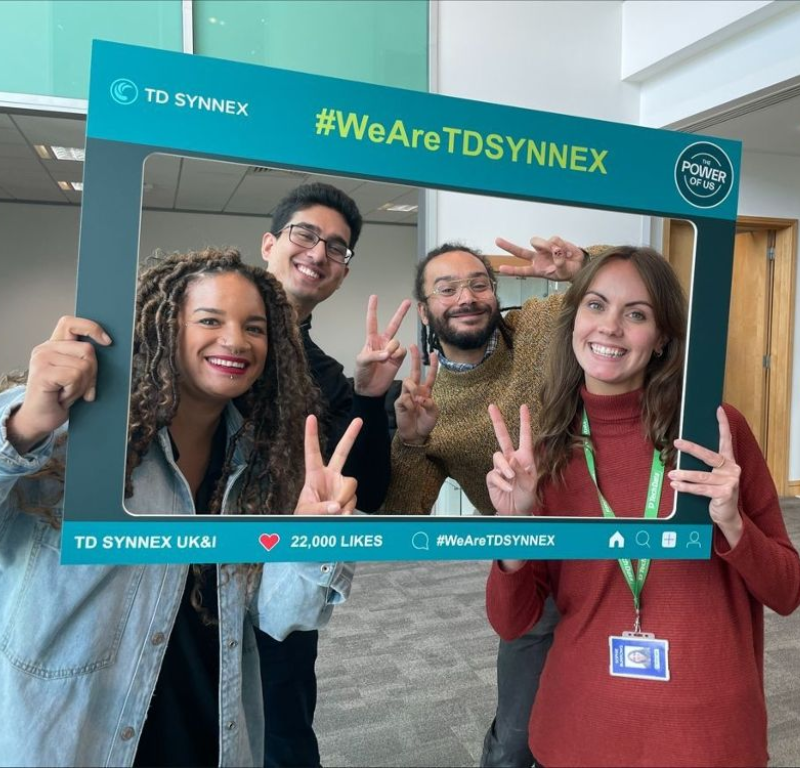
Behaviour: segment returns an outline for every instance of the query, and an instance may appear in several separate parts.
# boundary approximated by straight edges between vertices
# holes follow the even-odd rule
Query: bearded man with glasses
[[[538,396],[544,359],[562,302],[561,294],[527,300],[523,307],[502,317],[496,293],[496,278],[490,262],[478,251],[458,243],[447,243],[430,252],[418,265],[413,293],[423,327],[422,354],[412,345],[412,369],[395,404],[397,429],[392,446],[392,477],[383,510],[391,514],[430,514],[446,478],[454,478],[480,514],[494,515],[485,480],[497,443],[487,411],[490,402],[499,406],[515,445],[519,438],[519,406],[529,404],[534,434],[538,425]],[[499,641],[497,665],[498,703],[495,719],[485,737],[481,767],[530,768],[534,759],[528,744],[529,716],[558,615],[550,599],[539,622],[524,636],[512,642]],[[555,236],[548,241],[532,237],[530,250],[498,238],[496,245],[529,263],[521,267],[501,266],[502,274],[570,282],[591,254]],[[423,381],[421,358],[431,366]],[[601,252],[606,246],[594,246],[590,252]]]
[[[389,481],[390,465],[389,426],[383,400],[407,352],[394,337],[411,303],[404,300],[383,332],[377,326],[377,297],[371,297],[367,309],[367,338],[356,358],[353,386],[345,377],[343,366],[323,351],[310,337],[312,310],[332,296],[346,278],[362,226],[362,217],[353,199],[329,184],[314,183],[299,186],[280,201],[272,213],[272,227],[262,237],[261,253],[269,271],[280,281],[297,317],[311,375],[323,394],[321,429],[326,438],[326,460],[354,417],[363,418],[363,426],[342,472],[358,481],[358,510],[375,512],[383,501]],[[295,631],[280,643],[262,632],[256,632],[260,657],[265,715],[265,768],[317,767],[321,764],[313,723],[317,693],[315,668],[318,640],[318,631]],[[332,573],[320,572],[320,581],[330,580]]]

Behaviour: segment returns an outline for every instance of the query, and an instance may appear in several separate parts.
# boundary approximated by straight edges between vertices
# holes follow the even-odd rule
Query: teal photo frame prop
[[[111,348],[98,348],[99,371],[96,403],[75,405],[70,422],[62,549],[64,563],[249,562],[281,560],[564,559],[662,558],[697,559],[710,557],[712,531],[705,499],[679,494],[669,519],[529,518],[524,519],[354,516],[334,519],[285,516],[173,516],[154,509],[147,515],[129,515],[122,504],[144,162],[153,153],[178,154],[511,198],[690,220],[697,230],[680,435],[704,445],[717,445],[716,407],[721,401],[741,147],[738,142],[553,114],[95,40],[92,57],[76,314],[98,321],[116,341]],[[702,466],[691,457],[681,454],[678,465],[689,468]]]

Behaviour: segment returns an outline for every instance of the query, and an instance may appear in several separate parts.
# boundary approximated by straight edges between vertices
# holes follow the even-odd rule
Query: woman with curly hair
[[[108,345],[112,341],[98,323],[67,316],[59,321],[51,339],[33,350],[26,385],[0,394],[0,757],[2,765],[262,766],[263,762],[263,714],[254,625],[280,640],[292,631],[319,627],[349,591],[350,571],[338,564],[71,566],[59,566],[63,455],[69,409],[77,400],[95,400],[97,364],[93,344]],[[236,250],[210,250],[166,257],[142,273],[137,297],[125,502],[128,511],[143,514],[349,514],[355,507],[355,481],[340,472],[361,424],[355,419],[326,467],[321,460],[316,421],[317,401],[291,308],[279,283],[263,270],[243,264]]]
[[[774,485],[755,439],[741,413],[726,405],[718,409],[719,443],[716,451],[677,437],[683,372],[686,313],[682,290],[669,264],[654,250],[622,246],[609,251],[581,271],[567,293],[551,347],[542,400],[540,435],[532,441],[526,405],[521,408],[521,441],[515,450],[498,409],[489,408],[500,447],[486,481],[496,511],[505,515],[665,517],[672,513],[675,491],[708,497],[714,544],[710,560],[500,561],[493,565],[487,585],[487,611],[493,627],[506,640],[523,634],[539,618],[546,596],[553,594],[561,616],[530,719],[529,738],[543,766],[765,766],[768,760],[766,710],[763,686],[764,605],[785,616],[800,604],[800,559],[787,534]],[[707,472],[674,468],[677,449],[706,463]]]

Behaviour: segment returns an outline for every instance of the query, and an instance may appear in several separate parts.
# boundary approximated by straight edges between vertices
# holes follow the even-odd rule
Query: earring
[[[663,354],[663,348],[656,350],[654,350],[654,353],[657,358],[661,358]]]

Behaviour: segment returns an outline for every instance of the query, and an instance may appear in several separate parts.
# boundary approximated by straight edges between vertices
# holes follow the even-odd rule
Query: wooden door
[[[797,250],[797,221],[763,217],[742,217],[737,221],[724,388],[724,400],[733,404],[746,416],[761,447],[780,494],[800,494],[800,481],[789,478],[789,436],[794,315],[795,266]],[[684,288],[688,291],[694,255],[694,226],[686,221],[666,219],[663,231],[663,251],[675,269]]]
[[[723,399],[744,413],[764,453],[768,443],[768,428],[769,356],[771,332],[772,262],[768,255],[771,238],[774,242],[774,233],[767,230],[745,230],[736,232]]]

